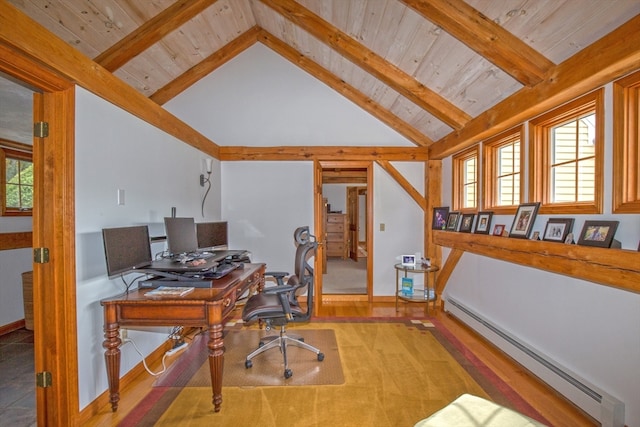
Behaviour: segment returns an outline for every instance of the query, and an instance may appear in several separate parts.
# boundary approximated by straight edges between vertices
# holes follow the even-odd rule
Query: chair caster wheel
[[[252,361],[250,360],[246,360],[245,363],[245,368],[248,369],[252,367]]]
[[[293,374],[292,370],[290,369],[285,369],[284,374],[285,379],[286,379],[290,378]]]
[[[324,359],[324,354],[321,352],[317,354],[317,360],[319,361],[323,361]]]

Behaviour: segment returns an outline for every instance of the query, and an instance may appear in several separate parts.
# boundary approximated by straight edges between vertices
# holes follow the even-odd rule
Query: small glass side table
[[[429,302],[433,302],[434,310],[436,306],[437,296],[435,292],[435,287],[430,287],[430,273],[434,273],[434,286],[435,284],[435,274],[440,267],[432,265],[428,267],[419,263],[414,266],[409,266],[398,263],[394,265],[396,272],[396,296],[395,300],[396,306],[396,312],[400,310],[398,304],[400,300],[411,303],[425,303],[425,314],[429,315]],[[411,274],[424,273],[424,288],[413,288],[412,293],[408,294],[403,293],[401,277],[407,278]],[[399,274],[403,272],[402,276]]]

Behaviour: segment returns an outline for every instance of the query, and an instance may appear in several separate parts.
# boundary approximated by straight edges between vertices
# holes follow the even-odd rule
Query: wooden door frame
[[[75,126],[75,87],[72,82],[8,43],[0,43],[0,71],[42,92],[34,94],[34,120],[49,122],[49,136],[45,138],[34,138],[33,147],[34,181],[33,236],[33,248],[49,248],[49,262],[41,264],[33,263],[34,331],[35,372],[50,372],[52,377],[51,385],[45,388],[36,386],[37,425],[75,425],[79,414],[77,340],[75,255],[75,185],[74,144]]]
[[[372,161],[336,161],[314,160],[314,228],[317,236],[319,236],[320,243],[314,267],[315,271],[322,271],[321,261],[325,250],[324,237],[324,225],[322,222],[323,215],[322,172],[323,168],[336,168],[359,167],[367,169],[367,187],[368,189],[366,198],[367,220],[367,292],[367,301],[372,303],[373,299],[373,218],[373,193],[372,189],[374,184],[373,176],[374,166]],[[314,304],[317,311],[322,301],[322,274],[316,275],[316,283]]]
[[[348,251],[348,256],[357,263],[358,259],[359,237],[359,210],[358,187],[349,185],[346,188],[346,194],[347,198],[346,205],[346,210],[348,222],[348,229],[349,237],[348,241],[349,246]],[[352,202],[353,193],[355,193],[355,203]],[[351,227],[353,223],[355,227],[353,231]],[[351,222],[352,218],[356,218],[354,222]]]

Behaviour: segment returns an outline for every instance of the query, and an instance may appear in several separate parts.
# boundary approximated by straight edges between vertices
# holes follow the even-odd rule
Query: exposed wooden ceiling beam
[[[394,166],[387,160],[376,160],[376,163],[384,169],[391,177],[395,179],[406,192],[410,195],[423,211],[426,209],[427,204],[426,199]]]
[[[326,178],[338,179],[339,178],[345,179],[362,178],[366,179],[367,171],[366,169],[355,170],[349,169],[323,169],[322,173],[323,179]]]
[[[210,73],[241,53],[257,42],[257,37],[260,32],[259,27],[253,27],[242,34],[178,77],[151,95],[149,98],[161,106]]]
[[[401,94],[414,103],[432,114],[455,129],[460,129],[471,119],[469,115],[417,80],[355,40],[331,24],[293,0],[259,0],[263,3],[326,44],[334,49],[339,53]]]
[[[513,77],[525,86],[532,86],[542,81],[548,70],[555,65],[544,56],[480,12],[461,0],[401,0],[407,5],[435,24],[441,26],[444,30]]]
[[[268,147],[226,146],[219,149],[219,160],[224,161],[236,161],[257,160],[261,161],[292,160],[309,161],[313,160],[360,161],[388,160],[399,161],[427,161],[427,149],[423,147],[357,147],[335,146],[292,146]]]
[[[53,37],[50,32],[14,7],[6,2],[0,0],[0,43],[14,50],[21,52],[67,79],[152,125],[211,156],[218,158],[218,146],[213,142],[146,97],[65,42],[57,37]]]
[[[532,88],[525,87],[475,118],[462,129],[451,133],[429,147],[430,158],[442,159],[472,145],[480,140],[485,139],[511,127],[522,123],[552,108],[597,88],[637,68],[640,60],[640,15],[637,15],[615,30],[550,70],[547,79]]]
[[[381,121],[386,124],[411,141],[420,146],[427,146],[433,143],[432,140],[388,110],[377,103],[312,60],[269,33],[265,30],[261,30],[257,39],[262,43],[280,55],[332,88]]]
[[[357,177],[351,177],[353,178],[345,177],[335,177],[337,178],[325,177],[323,176],[322,184],[367,184],[367,178]]]
[[[95,62],[112,72],[116,70],[147,49],[203,11],[218,0],[178,0],[177,2],[162,11],[95,58]]]
[[[352,183],[360,184],[367,183],[367,168],[357,170],[349,169],[322,169],[322,182],[325,184]]]

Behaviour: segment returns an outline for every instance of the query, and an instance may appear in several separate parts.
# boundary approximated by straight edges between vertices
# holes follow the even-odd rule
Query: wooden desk
[[[105,357],[112,412],[117,410],[119,401],[120,351],[121,340],[119,333],[120,327],[135,326],[172,326],[205,327],[209,332],[209,339],[208,343],[214,411],[220,411],[222,400],[223,351],[223,322],[235,307],[236,299],[250,288],[261,290],[264,285],[265,264],[245,264],[244,269],[233,271],[223,278],[212,281],[211,288],[199,288],[181,297],[144,297],[150,289],[137,290],[115,297],[102,300],[101,304],[104,308],[104,338]]]

